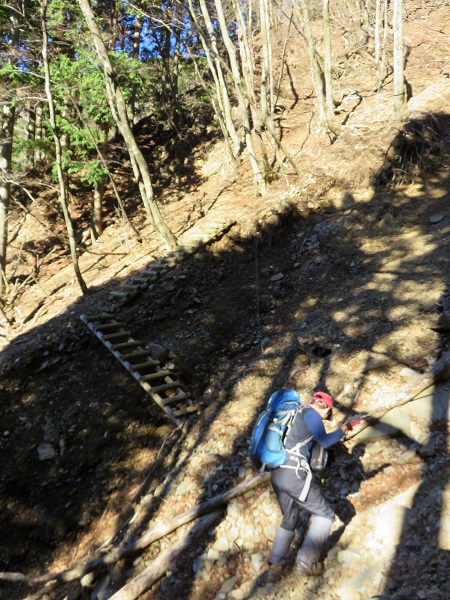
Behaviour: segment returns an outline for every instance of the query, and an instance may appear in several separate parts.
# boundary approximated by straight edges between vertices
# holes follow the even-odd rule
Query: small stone
[[[55,450],[51,444],[45,443],[46,444],[42,444],[37,448],[38,452],[39,460],[42,461],[49,460],[55,458],[56,454]]]
[[[400,372],[400,376],[407,382],[413,382],[417,381],[417,379],[421,377],[420,373],[410,368],[406,367],[403,367]]]
[[[237,580],[238,576],[233,576],[235,577],[232,577],[226,581],[225,581],[220,590],[219,596],[221,594],[229,594],[233,588]]]
[[[82,515],[78,522],[78,524],[82,527],[86,526],[87,525],[91,522],[92,519],[90,514],[88,511],[84,511]]]
[[[82,587],[88,587],[93,584],[94,578],[94,573],[91,572],[91,573],[86,574],[80,581]]]
[[[258,574],[260,570],[264,560],[261,554],[257,553],[255,553],[251,555],[251,561],[253,569]]]
[[[213,547],[217,552],[222,553],[227,552],[229,549],[229,543],[227,539],[227,538],[222,536],[217,539],[214,544]]]
[[[435,224],[443,220],[445,216],[446,215],[440,214],[436,214],[432,216],[431,216],[429,220],[429,221],[431,224]]]
[[[285,276],[281,273],[278,273],[274,275],[270,278],[270,281],[274,282],[282,280],[284,277]]]
[[[391,227],[394,223],[394,219],[391,213],[386,213],[380,220],[377,225],[378,228],[383,229]]]

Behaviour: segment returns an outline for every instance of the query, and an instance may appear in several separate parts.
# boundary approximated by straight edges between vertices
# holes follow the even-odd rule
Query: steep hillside
[[[371,65],[360,54],[348,63],[346,76],[337,81],[343,132],[333,145],[316,125],[309,77],[293,53],[289,58],[291,85],[284,90],[285,113],[281,122],[283,142],[298,165],[300,176],[289,171],[271,186],[266,197],[257,199],[245,157],[236,168],[223,162],[222,145],[211,141],[195,148],[189,159],[194,172],[181,186],[167,185],[160,194],[164,216],[181,240],[217,221],[230,223],[227,230],[121,308],[113,293],[165,252],[139,210],[132,216],[146,240],[141,245],[112,217],[100,241],[81,257],[81,268],[92,293],[81,297],[66,254],[54,251],[43,263],[38,281],[23,287],[11,324],[2,320],[1,377],[1,570],[34,577],[57,572],[119,550],[159,524],[167,524],[197,504],[257,475],[247,458],[248,437],[257,414],[273,390],[288,386],[296,387],[306,402],[313,388],[324,387],[337,399],[336,424],[355,411],[382,418],[337,449],[324,487],[339,516],[330,541],[324,578],[302,581],[290,572],[277,584],[266,583],[267,556],[280,513],[269,485],[263,483],[228,503],[212,525],[163,569],[162,577],[141,598],[313,598],[353,600],[372,598],[449,598],[450,513],[447,356],[449,352],[450,82],[448,73],[450,6],[429,12],[420,4],[405,29],[409,52],[405,74],[412,93],[404,120],[392,121],[391,81],[374,94]],[[177,429],[78,317],[113,311],[160,358],[162,365],[177,375],[200,409]],[[11,581],[2,585],[1,598],[108,598],[190,530],[191,522],[143,549],[115,559],[86,577],[46,589]],[[44,244],[46,237],[30,214],[23,223],[13,246],[19,254],[22,241]],[[51,225],[51,199],[39,197]],[[151,132],[142,130],[140,143],[151,148]],[[125,163],[122,185],[126,188],[128,176]]]

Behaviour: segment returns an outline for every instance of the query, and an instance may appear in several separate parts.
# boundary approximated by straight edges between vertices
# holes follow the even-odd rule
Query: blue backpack
[[[284,441],[288,432],[291,423],[301,404],[300,397],[296,391],[292,389],[283,389],[272,394],[269,400],[266,408],[259,416],[254,427],[251,438],[249,448],[249,456],[253,463],[258,469],[265,464],[269,469],[278,467],[284,463],[286,458],[286,450],[284,446]]]

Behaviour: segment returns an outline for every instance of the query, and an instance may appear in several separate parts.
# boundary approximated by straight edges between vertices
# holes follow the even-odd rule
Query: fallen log
[[[347,435],[347,439],[351,439],[357,435],[364,429],[381,420],[388,412],[413,400],[420,394],[433,385],[450,378],[450,353],[445,353],[435,364],[432,369],[424,373],[415,381],[407,385],[403,386],[401,391],[397,394],[396,399],[389,408],[383,407],[371,411],[369,415],[365,416],[359,427]]]
[[[222,514],[222,510],[217,510],[199,519],[186,534],[165,552],[159,555],[155,561],[130,581],[110,598],[110,600],[136,600],[165,574],[170,565],[197,537],[206,532],[218,517]]]
[[[59,572],[51,573],[37,577],[29,577],[21,573],[7,572],[0,572],[0,580],[15,582],[26,583],[30,585],[43,584],[54,580],[66,583],[78,579],[95,570],[115,563],[125,557],[143,550],[154,542],[166,536],[179,527],[214,510],[223,504],[262,484],[268,482],[270,478],[270,473],[263,472],[250,479],[243,482],[223,493],[195,506],[188,511],[177,516],[168,523],[163,523],[139,537],[134,541],[114,549],[108,553],[73,568]]]

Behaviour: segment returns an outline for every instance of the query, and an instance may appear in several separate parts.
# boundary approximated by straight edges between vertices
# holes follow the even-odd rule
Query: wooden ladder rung
[[[144,343],[141,341],[136,341],[132,341],[115,344],[111,344],[115,351],[123,348],[130,348],[142,345]]]
[[[180,385],[182,384],[178,381],[172,381],[174,382],[164,384],[157,386],[151,388],[151,393],[155,392],[160,393],[158,392],[171,389],[182,386]]]
[[[97,321],[108,320],[114,318],[112,314],[102,313],[101,314],[88,316],[86,315],[82,315],[83,318],[84,316],[84,320],[90,323]]]
[[[123,324],[115,322],[117,323],[108,323],[100,324],[95,326],[96,330],[102,333],[105,331],[109,331],[115,329],[116,329],[122,326],[122,325]]]
[[[142,273],[149,274],[149,275],[154,274],[159,271],[166,269],[166,264],[155,263],[150,265],[147,268],[142,271]]]
[[[135,289],[138,285],[138,284],[134,278],[133,280],[127,283],[124,283],[121,288],[122,290],[131,291]]]
[[[121,297],[122,298],[129,295],[128,294],[128,293],[124,291],[112,291],[111,290],[110,295],[117,297]]]
[[[135,364],[130,363],[131,368],[135,371],[137,371],[140,369],[148,367],[153,367],[159,365],[159,361],[151,360],[146,362]]]
[[[131,335],[131,331],[125,330],[118,332],[104,335],[103,338],[107,341],[108,341],[119,338],[125,336],[129,336]]]
[[[154,373],[146,375],[141,376],[138,381],[145,381],[143,382],[149,381],[170,375],[172,372],[168,370],[161,370]]]
[[[137,351],[125,354],[122,355],[122,358],[126,360],[137,358],[145,356],[149,356],[149,354],[148,350],[140,350],[138,351]],[[158,362],[159,364],[159,361],[155,361]]]
[[[184,392],[174,396],[168,397],[163,399],[164,406],[183,400],[187,399],[188,395]]]
[[[186,406],[185,408],[174,411],[170,411],[174,417],[179,417],[189,413],[196,412],[199,408],[195,405],[191,406]]]

